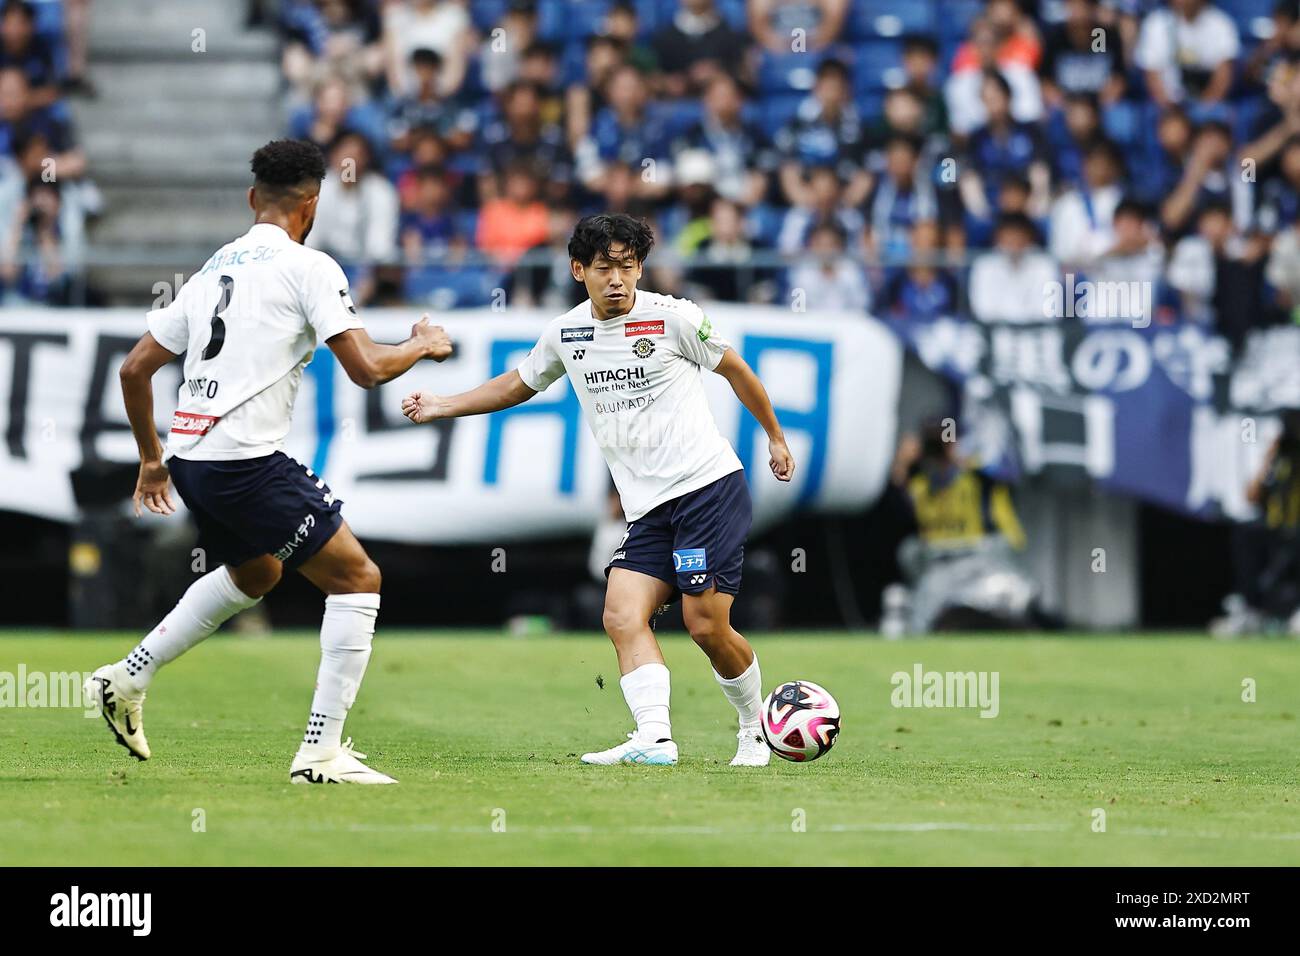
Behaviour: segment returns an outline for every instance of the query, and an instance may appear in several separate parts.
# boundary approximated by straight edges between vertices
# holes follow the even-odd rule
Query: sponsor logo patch
[[[674,550],[672,554],[675,571],[679,573],[694,571],[707,571],[706,549],[692,549]]]
[[[633,352],[638,358],[645,359],[654,353],[655,349],[654,343],[648,338],[638,338],[633,345]]]
[[[625,328],[625,337],[631,337],[657,335],[665,335],[665,324],[663,320],[654,320],[628,323]]]
[[[561,343],[580,342],[590,342],[594,341],[594,327],[578,327],[574,328],[561,328]]]
[[[342,303],[349,313],[356,315],[356,310],[352,299],[347,289],[339,290],[340,299]]]
[[[711,323],[708,317],[704,315],[702,322],[697,331],[697,336],[701,342],[707,342],[711,335]]]
[[[176,411],[173,416],[170,431],[177,434],[194,435],[205,435],[219,422],[219,417],[197,413]]]

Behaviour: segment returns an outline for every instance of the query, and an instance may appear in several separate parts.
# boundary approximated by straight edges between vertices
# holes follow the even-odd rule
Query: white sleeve
[[[301,307],[308,322],[315,330],[319,341],[323,342],[335,335],[347,330],[365,328],[356,313],[355,307],[350,296],[348,282],[340,266],[326,254],[312,257],[316,260],[309,266],[304,277],[301,295]]]
[[[1211,55],[1216,66],[1225,60],[1235,59],[1240,54],[1240,39],[1236,24],[1232,17],[1222,11],[1214,10],[1218,15],[1214,19],[1214,29],[1206,32],[1212,39],[1207,50]]]
[[[167,350],[178,355],[187,351],[189,339],[189,323],[184,306],[185,290],[190,286],[188,281],[179,291],[171,303],[160,309],[156,309],[147,313],[146,320],[148,330],[155,340]]]
[[[564,375],[565,369],[561,358],[550,342],[552,327],[549,326],[517,369],[524,384],[535,392],[545,391],[552,383]]]
[[[710,320],[695,302],[687,302],[685,307],[673,320],[673,334],[670,339],[670,348],[701,367],[711,370],[717,368],[730,344],[713,328]]]
[[[1164,11],[1157,10],[1149,14],[1142,22],[1134,52],[1134,62],[1144,70],[1159,70],[1169,65],[1172,58],[1172,50],[1170,44],[1170,34],[1173,28],[1167,21]]]

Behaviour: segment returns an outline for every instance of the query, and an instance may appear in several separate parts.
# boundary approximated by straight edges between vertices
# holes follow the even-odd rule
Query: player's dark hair
[[[638,263],[645,262],[654,243],[653,231],[645,221],[626,214],[618,213],[594,215],[583,218],[577,224],[568,245],[569,257],[588,267],[598,255],[608,256],[610,247],[616,244],[622,245],[631,251]]]
[[[318,187],[325,174],[326,165],[325,158],[319,147],[310,141],[285,139],[269,142],[255,152],[250,164],[256,190],[265,199],[272,202],[281,202],[287,199],[299,199],[305,187]]]
[[[443,64],[443,57],[436,51],[429,48],[422,47],[416,49],[411,53],[410,60],[411,64],[416,67],[421,67],[426,66],[436,70],[440,70]]]

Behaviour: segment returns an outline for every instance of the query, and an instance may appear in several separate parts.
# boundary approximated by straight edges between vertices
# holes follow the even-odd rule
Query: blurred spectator
[[[606,91],[615,72],[625,64],[623,47],[611,37],[596,35],[588,38],[585,59],[585,77],[569,85],[565,94],[566,131],[571,149],[576,152],[589,135],[594,116],[607,106]]]
[[[807,205],[795,205],[785,213],[776,243],[779,251],[787,256],[797,254],[809,244],[812,231],[821,224],[835,223],[856,250],[859,246],[865,223],[861,213],[846,202],[844,186],[834,168],[820,165],[810,171],[806,187],[802,192],[807,198]]]
[[[406,0],[387,4],[384,11],[383,34],[385,69],[389,91],[395,95],[403,95],[413,90],[414,80],[410,68],[412,54],[418,49],[431,49],[440,56],[444,67],[439,77],[440,95],[451,96],[459,90],[464,79],[474,37],[469,16],[464,6],[455,0]]]
[[[1148,289],[1155,290],[1160,282],[1164,264],[1164,252],[1154,224],[1145,208],[1136,201],[1125,199],[1114,208],[1111,226],[1113,242],[1087,269],[1087,278],[1099,282],[1129,283],[1138,282]],[[1133,319],[1141,318],[1150,319],[1148,315],[1131,315],[1118,317]]]
[[[59,184],[35,178],[28,183],[23,200],[6,236],[0,237],[0,297],[5,305],[32,303],[50,305],[68,305],[71,300],[72,273],[65,252],[60,224],[63,219]]]
[[[765,49],[775,53],[788,53],[796,51],[802,38],[804,51],[815,51],[823,49],[840,38],[850,6],[849,0],[748,0],[748,21],[751,34]]]
[[[836,60],[825,60],[818,67],[812,94],[800,104],[795,119],[778,134],[776,144],[781,157],[779,174],[781,189],[786,201],[795,206],[812,204],[804,172],[815,166],[833,166],[847,185],[843,198],[844,204],[856,206],[864,200],[871,186],[871,176],[863,167],[865,148],[865,128],[851,97],[849,74],[844,64]]]
[[[1103,137],[1100,107],[1095,96],[1088,93],[1071,93],[1065,99],[1060,109],[1053,111],[1046,126],[1053,176],[1058,187],[1077,187],[1083,185],[1083,165],[1084,153]]]
[[[695,263],[685,274],[691,296],[730,302],[761,301],[768,295],[765,272],[752,267],[754,248],[746,236],[743,210],[738,203],[719,196],[711,204],[707,234],[694,249],[697,255]]]
[[[854,256],[846,254],[847,238],[843,229],[834,221],[824,221],[815,226],[808,237],[807,248],[801,262],[790,270],[789,283],[793,294],[801,293],[805,312],[816,313],[844,311],[863,312],[871,307],[870,291],[863,269]]]
[[[1050,172],[1040,131],[1035,125],[1015,120],[1010,110],[1011,92],[1007,79],[995,71],[984,74],[981,93],[988,121],[972,133],[967,146],[967,155],[959,181],[961,197],[967,211],[977,219],[988,219],[998,204],[998,194],[1002,181],[1008,176],[1021,171],[1026,171],[1032,190],[1031,205],[1033,216],[1041,215],[1047,208],[1050,184]]]
[[[717,10],[714,0],[683,0],[671,21],[654,36],[653,42],[662,92],[668,97],[678,97],[705,92],[718,77],[731,77],[729,71],[740,70],[748,57],[745,37],[730,27]]]
[[[1181,179],[1195,130],[1186,112],[1175,105],[1161,113],[1156,128],[1156,146],[1153,154],[1146,158],[1143,164],[1142,175],[1134,177],[1134,191],[1144,202],[1157,206],[1167,198]]]
[[[704,114],[700,122],[690,129],[675,146],[674,150],[689,149],[706,151],[714,161],[714,184],[718,194],[747,206],[762,201],[769,188],[769,175],[775,171],[776,157],[759,129],[742,119],[743,96],[735,79],[724,73],[718,73],[707,82],[703,98]]]
[[[537,29],[537,14],[534,0],[509,0],[502,19],[480,46],[478,60],[483,85],[491,92],[499,92],[509,84],[520,78],[525,51],[531,48],[536,39]]]
[[[634,166],[642,170],[640,194],[647,198],[659,199],[666,195],[671,187],[671,165],[669,135],[662,115],[655,104],[650,103],[648,86],[642,74],[630,65],[616,67],[610,77],[607,90],[608,105],[597,113],[588,137],[578,150],[577,159],[580,179],[590,188],[598,190],[605,163],[617,162]]]
[[[546,205],[541,199],[541,183],[537,173],[526,161],[516,160],[504,173],[502,195],[485,203],[479,214],[476,242],[478,248],[492,257],[503,268],[514,269],[522,256],[530,250],[546,244],[549,238],[549,216]],[[533,304],[539,300],[549,278],[548,268],[541,266],[531,266],[515,272],[508,288],[512,300],[522,304]]]
[[[971,24],[970,39],[958,47],[944,91],[952,133],[961,138],[988,121],[983,95],[984,79],[990,72],[1002,76],[1008,88],[1011,115],[1018,122],[1037,122],[1043,114],[1042,93],[1037,73],[1041,57],[1041,49],[1036,34],[1025,23],[1013,0],[990,0],[984,16]]]
[[[566,198],[572,182],[572,160],[565,145],[563,133],[558,125],[545,123],[541,107],[542,97],[538,87],[525,81],[514,81],[501,94],[501,116],[484,129],[480,147],[485,167],[479,186],[481,198],[486,199],[497,197],[499,190],[499,179],[509,165],[518,160],[528,161],[534,169],[546,171],[546,195],[558,203]]]
[[[919,220],[937,220],[939,209],[933,184],[921,172],[919,167],[920,143],[916,138],[896,134],[886,143],[884,168],[865,206],[866,224],[865,245],[871,255],[889,264],[899,264],[910,253],[910,232]]]
[[[474,111],[461,105],[441,92],[444,86],[440,79],[445,68],[441,56],[431,49],[419,48],[411,54],[411,74],[413,78],[409,93],[394,98],[389,113],[388,132],[391,148],[399,152],[409,151],[409,131],[416,127],[430,127],[437,131],[449,148],[455,151],[465,149],[471,144],[478,125],[478,118]]]
[[[538,42],[531,45],[523,52],[518,79],[535,87],[540,98],[539,115],[543,125],[565,126],[565,100],[560,85],[559,66],[554,49],[546,44]]]
[[[1273,290],[1275,304],[1290,317],[1292,322],[1300,325],[1300,218],[1293,217],[1287,220],[1288,225],[1277,233],[1273,240],[1265,271],[1265,278]]]
[[[1084,160],[1082,185],[1063,194],[1052,205],[1050,219],[1051,252],[1066,271],[1086,271],[1114,245],[1113,216],[1122,198],[1123,159],[1118,147],[1106,140],[1099,140],[1089,147]]]
[[[27,104],[32,109],[48,107],[59,98],[59,85],[53,50],[47,42],[35,33],[35,16],[30,4],[19,0],[7,0],[0,12],[0,69],[16,68],[22,72],[28,83]]]
[[[1207,121],[1198,128],[1192,141],[1190,153],[1181,178],[1174,189],[1162,203],[1160,213],[1162,226],[1172,236],[1180,236],[1191,227],[1198,211],[1210,203],[1227,204],[1238,229],[1249,228],[1253,212],[1253,184],[1240,175],[1232,148],[1232,135],[1229,127],[1220,121]]]
[[[338,76],[328,76],[319,82],[315,89],[312,103],[295,111],[290,122],[290,134],[293,138],[310,140],[326,151],[345,129],[360,131],[372,142],[382,142],[385,130],[383,118],[376,105],[359,95],[360,91]]]
[[[902,52],[902,64],[904,75],[904,84],[901,88],[916,97],[922,109],[921,133],[927,137],[937,134],[946,134],[948,127],[947,109],[942,91],[936,83],[939,60],[938,45],[933,38],[925,35],[911,35],[904,38]]]
[[[463,250],[468,239],[461,233],[445,172],[437,166],[423,166],[414,171],[414,186],[409,205],[400,217],[400,242],[407,264],[418,265],[446,255],[453,249]]]
[[[910,259],[907,267],[892,270],[883,292],[878,313],[882,318],[897,319],[930,319],[958,314],[960,304],[957,285],[950,271],[941,264],[941,230],[934,220],[920,220],[912,226],[910,240]]]
[[[657,71],[657,60],[655,50],[649,45],[640,43],[640,24],[635,6],[627,0],[616,0],[610,6],[598,31],[614,40],[623,50],[624,61],[648,77]]]
[[[370,83],[383,73],[383,56],[379,15],[369,0],[287,0],[281,5],[280,26],[283,44],[281,58],[283,74],[296,89],[307,91],[326,76],[335,75]]]
[[[1202,207],[1197,217],[1197,232],[1178,241],[1169,263],[1166,280],[1180,295],[1183,319],[1211,325],[1234,345],[1239,345],[1248,329],[1268,323],[1262,314],[1263,294],[1264,244],[1246,239],[1236,228],[1229,206],[1223,202],[1211,202]]]
[[[1124,69],[1121,41],[1117,31],[1107,30],[1100,18],[1098,0],[1065,0],[1065,20],[1049,32],[1044,45],[1044,54],[1041,72],[1044,97],[1050,105],[1059,105],[1068,94],[1088,94],[1108,105],[1120,99],[1125,91]]]
[[[969,288],[970,310],[980,321],[1019,323],[1044,321],[1061,317],[1047,314],[1045,308],[1051,286],[1060,282],[1059,270],[1054,260],[1040,250],[1037,230],[1030,219],[1022,214],[1002,214],[994,232],[994,250],[976,256],[971,269]]]
[[[1169,0],[1168,7],[1152,10],[1143,20],[1134,56],[1137,65],[1144,73],[1148,97],[1162,108],[1181,101],[1206,107],[1222,102],[1229,92],[1233,77],[1233,62],[1241,50],[1237,26],[1231,17],[1205,0]]]
[[[375,289],[371,266],[395,262],[399,207],[397,191],[387,179],[373,168],[373,151],[363,134],[344,131],[328,149],[328,172],[322,183],[315,222],[306,240],[306,245],[323,250],[338,259],[351,280],[353,297],[360,304],[368,303]]]

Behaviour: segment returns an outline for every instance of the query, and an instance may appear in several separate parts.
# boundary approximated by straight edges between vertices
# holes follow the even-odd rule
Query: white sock
[[[670,676],[667,667],[661,663],[647,663],[622,676],[620,683],[627,704],[637,724],[637,736],[644,741],[652,742],[672,738],[669,711],[670,687]]]
[[[753,660],[746,670],[736,677],[731,679],[723,678],[714,670],[714,675],[724,694],[737,710],[741,727],[755,727],[759,724],[763,697],[759,663],[755,652]]]
[[[327,596],[321,631],[321,660],[309,719],[303,743],[331,748],[340,746],[346,716],[356,697],[372,651],[372,643],[380,600],[379,593],[353,593]]]
[[[235,584],[226,566],[222,565],[193,583],[174,607],[163,619],[120,664],[127,672],[125,683],[130,691],[146,690],[159,667],[175,659],[211,635],[223,623],[238,612],[253,606],[261,600],[244,594]]]

